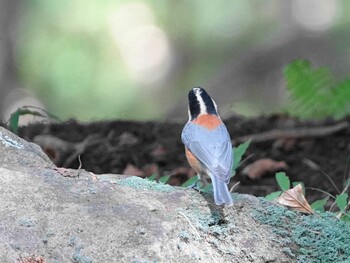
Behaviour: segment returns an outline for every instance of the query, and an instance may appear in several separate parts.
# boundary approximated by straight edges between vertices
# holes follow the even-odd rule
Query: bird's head
[[[217,110],[217,106],[215,102],[202,87],[195,87],[190,90],[188,95],[189,103],[188,111],[189,115],[189,119],[192,120],[196,119],[199,115],[206,114],[211,114],[218,115]]]

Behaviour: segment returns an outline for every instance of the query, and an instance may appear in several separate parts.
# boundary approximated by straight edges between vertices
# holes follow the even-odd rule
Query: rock
[[[37,144],[30,143],[15,135],[9,131],[2,127],[0,127],[0,167],[7,168],[17,169],[21,170],[25,167],[39,167],[44,166],[53,168],[54,165]]]
[[[41,262],[120,262],[288,262],[295,262],[295,252],[298,248],[292,241],[282,242],[280,237],[269,225],[257,220],[257,213],[265,215],[261,210],[263,206],[278,207],[249,195],[234,194],[235,204],[231,207],[221,208],[214,205],[211,194],[201,194],[191,189],[187,189],[161,184],[141,178],[110,174],[96,175],[82,170],[77,172],[75,177],[64,177],[35,144],[29,143],[0,127],[0,262],[16,262],[21,259],[30,258],[40,258]]]

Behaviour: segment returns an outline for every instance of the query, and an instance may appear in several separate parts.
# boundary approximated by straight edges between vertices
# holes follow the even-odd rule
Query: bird
[[[233,202],[231,194],[228,188],[228,184],[230,180],[233,163],[233,153],[231,139],[226,127],[219,116],[216,103],[202,87],[193,87],[188,94],[188,111],[189,119],[182,130],[181,139],[185,147],[185,151],[186,157],[190,165],[198,175],[199,179],[205,182],[210,178],[212,184],[215,204],[219,206],[223,205],[232,206]]]

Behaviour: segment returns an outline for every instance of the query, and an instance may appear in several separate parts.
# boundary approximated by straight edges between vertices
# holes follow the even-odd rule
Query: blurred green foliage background
[[[337,40],[338,35],[344,37],[343,32],[349,29],[349,1],[326,1],[320,4],[321,11],[314,16],[304,13],[302,1],[261,1],[257,0],[213,1],[209,0],[179,1],[144,0],[135,1],[109,0],[100,1],[68,0],[23,0],[17,51],[17,60],[21,82],[42,100],[48,111],[58,116],[62,119],[75,118],[82,120],[92,120],[112,118],[150,119],[164,118],[169,109],[176,106],[178,100],[184,98],[191,87],[208,83],[228,61],[260,45],[273,45],[276,39],[287,34],[288,30],[293,34],[293,29],[304,30],[310,34],[327,33],[337,45],[339,50],[349,57],[350,50],[341,40]],[[251,107],[237,104],[237,108],[228,108],[243,113],[251,113]]]

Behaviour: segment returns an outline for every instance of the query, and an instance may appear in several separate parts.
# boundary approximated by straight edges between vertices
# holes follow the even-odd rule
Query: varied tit
[[[233,157],[232,146],[230,136],[217,111],[217,105],[204,89],[199,87],[195,87],[188,93],[189,105],[188,111],[189,115],[189,120],[183,129],[181,137],[185,147],[185,151],[187,159],[191,167],[197,172],[200,179],[206,181],[206,178],[210,177],[213,186],[214,200],[217,205],[226,205],[231,206],[233,202],[228,186],[230,180],[233,161]]]

